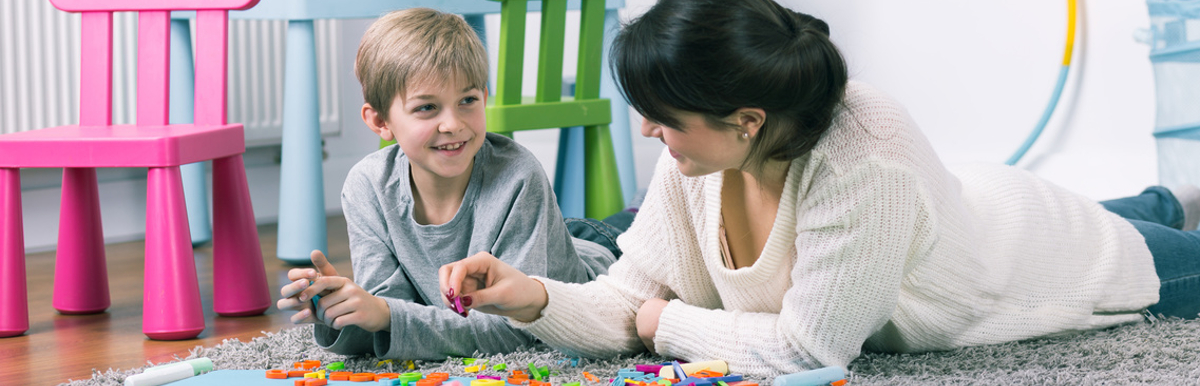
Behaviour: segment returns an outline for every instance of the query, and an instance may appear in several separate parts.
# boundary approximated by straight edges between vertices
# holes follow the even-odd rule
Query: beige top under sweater
[[[542,278],[550,300],[541,317],[530,324],[508,319],[555,347],[577,356],[606,357],[645,350],[636,333],[636,311],[647,298],[671,299],[661,316],[654,344],[659,354],[691,361],[725,359],[731,371],[760,377],[826,366],[847,366],[863,349],[902,352],[950,349],[1110,326],[1140,320],[1139,312],[1158,301],[1159,281],[1143,238],[1130,224],[1089,199],[1067,191],[1022,170],[1005,166],[977,166],[947,171],[906,111],[886,95],[863,83],[851,82],[835,123],[810,154],[791,163],[777,217],[761,256],[752,266],[734,270],[725,267],[718,242],[722,172],[694,178],[683,176],[667,152],[661,156],[645,201],[632,227],[617,240],[625,255],[603,276],[587,284],[568,284]]]

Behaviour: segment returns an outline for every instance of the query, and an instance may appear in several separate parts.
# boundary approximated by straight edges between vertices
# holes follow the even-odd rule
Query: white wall
[[[946,164],[1005,161],[1017,150],[1040,119],[1049,100],[1062,63],[1066,26],[1066,1],[1024,0],[981,2],[941,0],[838,0],[778,0],[787,7],[820,17],[830,25],[832,38],[848,60],[852,79],[868,82],[893,96],[907,107]],[[1089,1],[1079,0],[1077,35],[1071,73],[1060,104],[1039,140],[1018,165],[1064,187],[1099,200],[1131,195],[1158,181],[1155,144],[1152,135],[1155,99],[1148,47],[1133,40],[1134,32],[1150,26],[1144,1]],[[636,135],[638,118],[634,116],[634,139],[640,186],[645,187],[662,144]],[[628,0],[624,17],[636,17],[654,4],[655,0]]]
[[[1017,149],[1038,121],[1050,97],[1062,60],[1066,26],[1066,1],[1024,0],[977,2],[938,0],[843,0],[839,1],[783,0],[785,5],[827,20],[832,36],[848,60],[853,78],[874,84],[904,103],[947,164],[972,161],[1003,162]],[[1050,181],[1098,200],[1134,194],[1158,180],[1153,136],[1155,99],[1148,47],[1133,40],[1134,31],[1150,25],[1144,1],[1080,1],[1080,23],[1072,72],[1057,112],[1039,141],[1019,164]]]

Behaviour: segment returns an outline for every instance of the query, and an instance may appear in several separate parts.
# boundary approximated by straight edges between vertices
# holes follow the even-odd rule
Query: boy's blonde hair
[[[486,90],[488,78],[488,67],[486,51],[477,34],[460,16],[426,8],[412,8],[391,12],[381,17],[371,25],[362,37],[355,61],[355,72],[362,86],[364,100],[378,112],[380,118],[388,120],[389,109],[395,97],[406,92],[407,87],[426,81],[449,81],[458,78],[481,90]]]

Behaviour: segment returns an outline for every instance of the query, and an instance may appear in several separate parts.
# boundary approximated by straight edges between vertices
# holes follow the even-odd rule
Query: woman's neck
[[[726,169],[722,185],[721,214],[724,227],[722,237],[725,242],[727,256],[732,263],[731,270],[751,266],[760,256],[771,232],[780,202],[790,163],[774,162],[765,165],[754,173],[742,170]]]
[[[770,160],[765,162],[759,170],[749,171],[744,169],[739,170],[748,189],[754,189],[768,193],[770,197],[774,197],[776,200],[780,197],[786,182],[787,174],[790,168],[791,161],[780,161]]]

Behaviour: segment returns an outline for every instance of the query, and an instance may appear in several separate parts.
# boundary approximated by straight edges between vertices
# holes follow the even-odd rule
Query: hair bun
[[[822,20],[814,17],[808,14],[793,11],[793,18],[797,35],[807,32],[818,32],[828,37],[830,33],[828,24]]]

